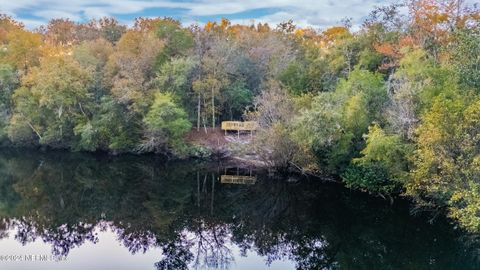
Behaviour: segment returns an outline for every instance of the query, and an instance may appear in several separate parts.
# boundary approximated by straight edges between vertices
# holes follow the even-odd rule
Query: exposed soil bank
[[[193,128],[186,136],[186,140],[190,143],[208,148],[212,153],[213,157],[219,159],[227,160],[238,163],[238,165],[261,167],[266,167],[265,162],[261,160],[254,150],[252,143],[255,137],[249,132],[241,132],[240,134],[236,132],[227,132],[227,133],[219,128],[208,128],[206,129],[202,128],[198,131]]]

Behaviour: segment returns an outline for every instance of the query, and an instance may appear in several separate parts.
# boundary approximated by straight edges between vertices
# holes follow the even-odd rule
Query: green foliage
[[[190,129],[191,125],[186,119],[186,113],[173,102],[171,95],[167,94],[156,94],[154,102],[151,107],[144,120],[144,121],[148,128],[154,131],[160,131],[170,136],[171,140],[175,140],[180,138]]]
[[[438,205],[446,206],[451,216],[459,221],[461,225],[474,232],[478,231],[480,227],[480,210],[478,202],[480,197],[479,188],[480,171],[478,166],[480,161],[480,150],[477,143],[480,138],[480,102],[478,98],[473,101],[467,101],[460,97],[450,99],[440,95],[434,102],[432,108],[423,116],[422,123],[418,130],[417,149],[414,160],[414,168],[411,179],[407,186],[407,192],[423,203],[433,202]]]
[[[297,61],[292,61],[282,73],[279,78],[279,79],[289,90],[292,94],[297,95],[304,93],[308,91],[308,82],[307,82],[305,66],[304,64]]]
[[[198,63],[188,56],[184,58],[175,58],[168,62],[165,62],[160,68],[155,79],[155,83],[162,92],[171,93],[178,98],[180,102],[190,115],[192,117],[195,113],[196,104],[197,100],[192,98],[193,93],[192,84],[195,69],[198,67]]]
[[[381,121],[383,117],[382,113],[387,99],[381,76],[364,70],[356,70],[352,72],[346,80],[341,80],[334,92],[320,93],[314,100],[309,110],[303,111],[295,131],[297,140],[303,144],[305,150],[309,146],[319,160],[322,167],[327,168],[332,171],[343,170],[358,153],[363,146],[362,135],[367,132],[368,126],[374,121]]]
[[[365,69],[371,71],[376,71],[381,64],[383,59],[383,58],[380,54],[373,50],[369,48],[366,48],[360,52],[359,56],[358,65],[361,69]]]
[[[51,57],[43,59],[40,66],[33,69],[29,75],[23,78],[22,87],[16,90],[13,98],[16,105],[9,128],[9,136],[12,141],[33,144],[37,143],[53,147],[71,147],[73,143],[73,128],[76,122],[86,119],[91,100],[88,88],[91,81],[91,74],[83,69],[77,62],[70,58]],[[27,125],[30,129],[30,136],[27,131]]]
[[[200,145],[194,145],[196,144],[192,145],[185,151],[188,151],[184,154],[189,157],[195,158],[204,159],[208,158],[212,156],[212,152],[210,148]]]
[[[166,146],[174,150],[180,150],[183,145],[183,137],[192,127],[191,123],[187,120],[187,115],[183,109],[179,108],[170,94],[157,93],[153,103],[144,119],[144,121],[150,134],[147,143],[144,144],[145,146],[144,150],[156,151]]]
[[[161,39],[165,41],[165,45],[162,51],[157,57],[157,66],[159,66],[173,57],[178,57],[185,56],[188,50],[194,46],[194,40],[192,34],[187,30],[189,29],[182,28],[181,23],[172,19],[167,18],[160,21],[157,25],[157,34]]]
[[[470,29],[459,29],[455,35],[455,42],[453,46],[453,61],[461,83],[467,87],[475,89],[478,93],[480,90],[480,60],[478,56],[480,53],[480,31],[478,27]]]
[[[369,133],[365,135],[366,141],[366,146],[361,152],[362,156],[358,158],[353,159],[353,164],[350,165],[342,175],[342,178],[349,187],[357,189],[365,190],[374,193],[390,194],[388,193],[398,192],[407,178],[408,168],[408,159],[411,152],[410,147],[404,143],[398,135],[388,135],[377,125],[373,125],[369,127]]]
[[[365,129],[370,123],[371,119],[368,114],[368,110],[367,99],[364,93],[361,92],[352,96],[347,99],[344,105],[342,116],[343,116],[344,129],[352,133],[356,138],[360,137],[364,133]]]
[[[175,58],[168,62],[163,64],[158,72],[156,82],[159,88],[166,92],[171,92],[177,95],[187,95],[191,84],[191,79],[194,68],[196,68],[196,62],[189,58]]]
[[[117,153],[132,151],[140,142],[141,131],[140,127],[137,123],[139,117],[135,114],[130,113],[126,107],[109,97],[103,97],[93,118],[88,121],[80,122],[75,126],[74,131],[78,139],[74,148],[77,150],[93,151],[98,150],[110,151]]]
[[[209,151],[184,143],[184,137],[195,121],[197,129],[218,126],[220,121],[245,119],[258,121],[257,136],[253,143],[258,155],[272,166],[324,172],[341,175],[348,186],[381,194],[403,190],[422,204],[446,206],[450,215],[472,231],[480,231],[478,211],[480,177],[478,172],[479,86],[479,43],[478,16],[473,9],[458,9],[431,1],[411,1],[407,18],[401,16],[397,5],[375,9],[359,31],[352,32],[349,25],[332,27],[320,32],[310,29],[295,28],[292,22],[282,23],[276,31],[267,25],[250,26],[233,25],[227,20],[186,28],[178,20],[138,18],[130,29],[111,17],[79,24],[66,20],[52,20],[43,31],[29,31],[9,17],[0,14],[0,140],[18,144],[70,149],[79,151],[152,152],[182,156],[207,156]]]
[[[425,51],[419,49],[411,51],[408,51],[404,57],[400,62],[400,68],[395,74],[395,78],[406,85],[400,85],[401,87],[412,88],[417,96],[417,101],[416,99],[418,113],[420,113],[431,106],[433,100],[440,94],[447,95],[455,95],[456,93],[458,80],[456,75],[448,66],[444,67],[435,65],[434,61],[428,57]]]
[[[3,109],[10,110],[12,105],[11,102],[11,96],[14,90],[17,86],[19,82],[18,74],[16,72],[10,65],[6,64],[1,64],[0,67],[0,103]]]
[[[410,156],[412,151],[411,146],[402,141],[398,135],[394,134],[390,135],[385,133],[385,131],[377,125],[373,125],[369,127],[369,131],[367,135],[365,135],[366,141],[366,147],[361,151],[362,157],[354,159],[354,163],[366,164],[369,163],[381,163],[387,170],[389,175],[389,179],[399,181],[406,180],[406,174],[408,171],[408,159]]]
[[[356,95],[364,95],[357,98],[357,100],[363,100],[368,119],[382,120],[382,111],[387,101],[387,96],[382,77],[380,74],[376,74],[365,70],[356,69],[350,73],[347,79],[340,81],[336,91],[339,96],[350,98]],[[366,132],[368,125],[362,127]]]
[[[344,182],[350,188],[357,189],[374,193],[386,194],[390,194],[396,191],[398,187],[398,185],[390,180],[387,170],[382,164],[376,163],[369,163],[365,164],[354,164],[348,167],[345,172],[341,175]]]
[[[253,94],[251,90],[247,88],[246,84],[242,81],[236,81],[227,87],[224,93],[224,97],[225,101],[224,101],[226,109],[225,110],[225,114],[228,115],[230,120],[240,119],[243,114],[246,107],[252,103],[253,99]]]
[[[18,75],[13,68],[9,65],[5,64],[1,64],[0,67],[0,142],[4,141],[7,136],[7,132],[6,128],[8,127],[9,119],[10,118],[13,105],[11,100],[13,91],[17,86],[19,82]]]

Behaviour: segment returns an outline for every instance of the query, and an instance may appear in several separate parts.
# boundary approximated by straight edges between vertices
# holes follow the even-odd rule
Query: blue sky
[[[214,0],[0,0],[0,13],[5,13],[23,22],[28,28],[32,29],[46,23],[50,18],[68,18],[74,21],[83,22],[93,18],[99,18],[105,16],[114,16],[123,23],[130,25],[135,17],[159,17],[167,16],[179,19],[186,25],[193,23],[203,23],[209,20],[218,20],[223,17],[230,19],[234,23],[250,24],[252,22],[267,22],[273,25],[292,18],[299,26],[309,26],[320,29],[337,24],[345,17],[353,18],[354,24],[360,24],[374,7],[400,1],[396,0],[232,0],[228,1]],[[480,0],[467,0],[468,3],[474,3]]]

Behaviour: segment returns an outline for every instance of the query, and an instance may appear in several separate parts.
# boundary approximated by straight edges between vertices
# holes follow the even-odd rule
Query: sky
[[[135,17],[162,17],[166,16],[181,20],[184,25],[195,23],[202,24],[209,20],[217,21],[225,17],[234,23],[247,24],[265,22],[275,25],[283,21],[293,19],[296,24],[303,27],[312,27],[316,29],[323,29],[329,26],[336,25],[344,18],[353,18],[353,25],[359,25],[375,6],[387,5],[402,0],[229,0],[97,0],[0,0],[0,12],[11,16],[23,22],[27,28],[32,29],[46,23],[53,18],[67,18],[77,22],[83,22],[96,18],[107,16],[114,16],[121,22],[131,26]],[[480,0],[466,0],[471,4]]]

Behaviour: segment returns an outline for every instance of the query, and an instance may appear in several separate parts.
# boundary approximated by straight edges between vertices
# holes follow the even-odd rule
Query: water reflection
[[[246,168],[232,167],[225,167],[224,170],[223,168],[224,172],[220,177],[220,182],[223,184],[245,184],[250,185],[255,184],[257,178],[256,173],[254,168],[250,167]]]
[[[280,179],[270,179],[260,172],[240,170],[219,164],[205,164],[190,162],[166,164],[154,157],[97,157],[79,154],[54,153],[46,154],[29,152],[3,151],[0,155],[0,238],[12,238],[23,244],[40,240],[50,244],[52,254],[59,257],[68,256],[72,249],[81,248],[87,243],[98,243],[98,231],[112,231],[121,243],[131,254],[142,253],[152,249],[162,250],[152,269],[229,269],[234,267],[238,254],[231,251],[234,246],[243,255],[254,253],[265,258],[265,265],[258,265],[258,270],[277,260],[292,260],[298,269],[478,269],[480,265],[477,260],[478,246],[476,239],[463,235],[446,222],[439,220],[430,225],[423,216],[411,217],[406,202],[396,201],[392,206],[388,202],[349,191],[338,186],[312,181],[291,182]]]

